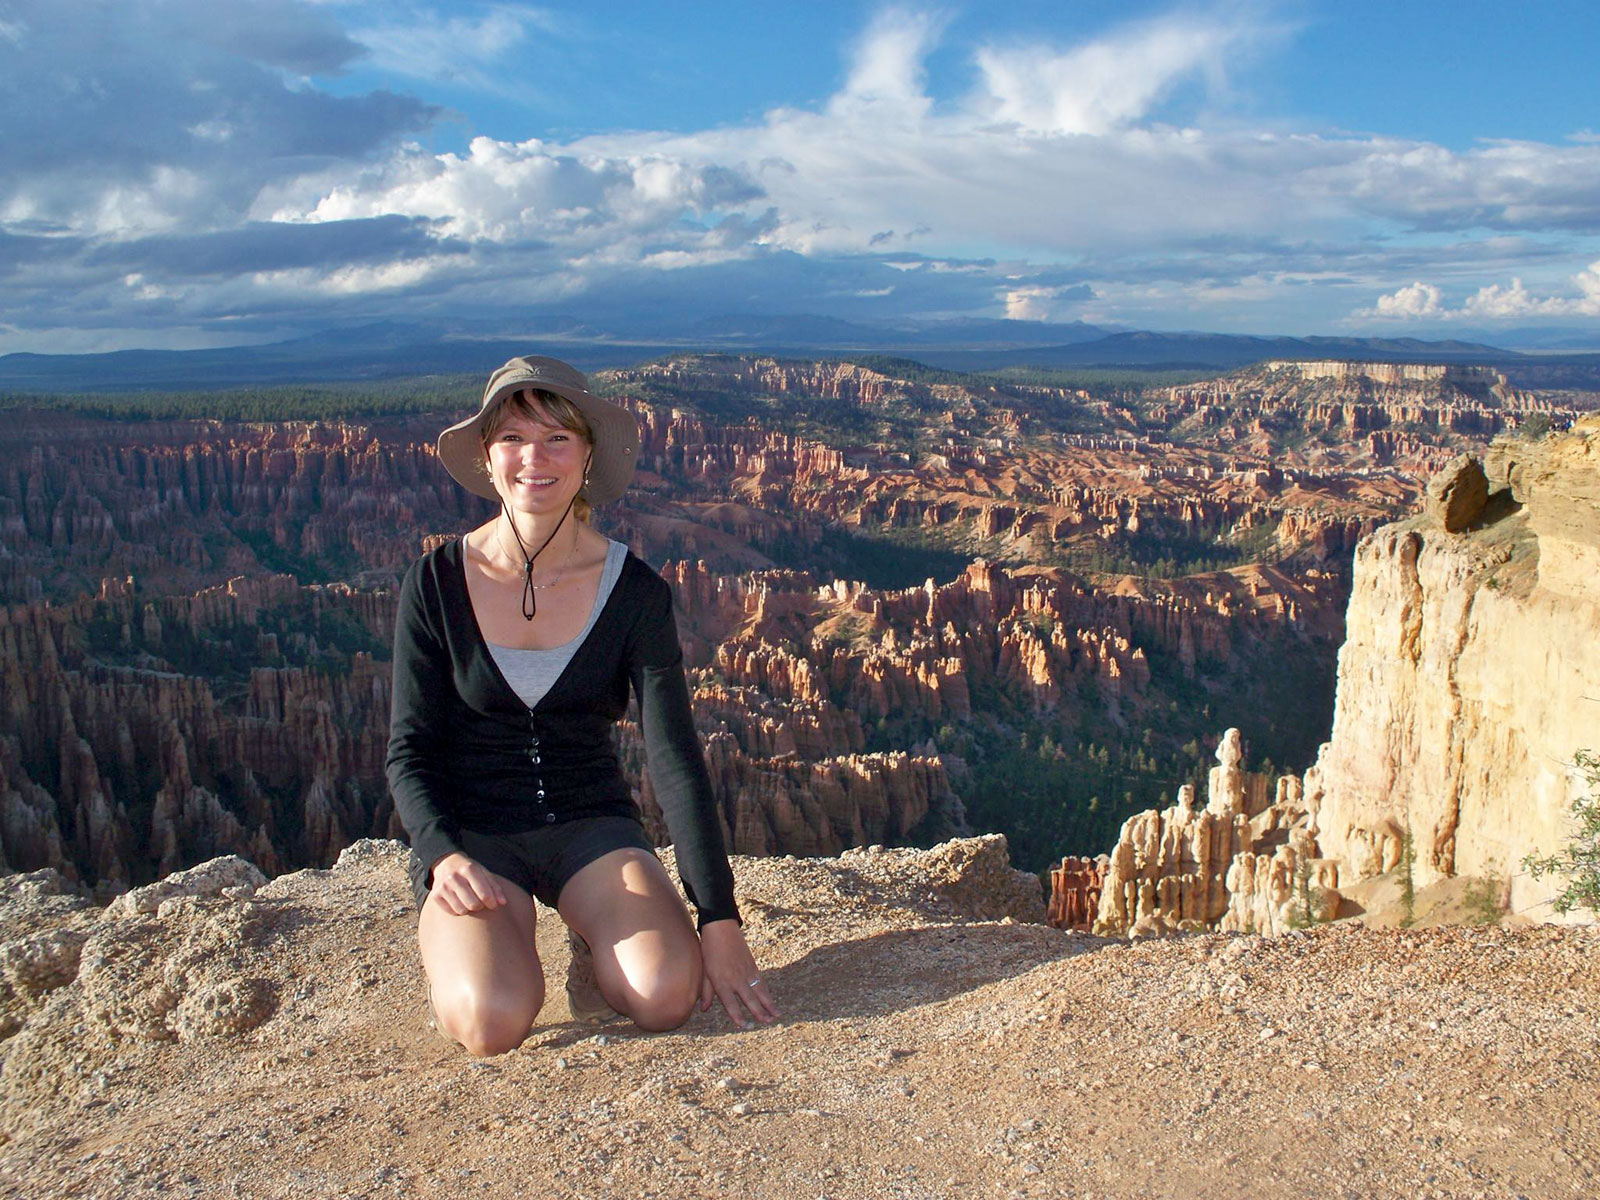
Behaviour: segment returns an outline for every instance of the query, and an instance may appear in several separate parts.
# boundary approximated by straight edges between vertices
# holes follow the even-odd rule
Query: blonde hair
[[[565,397],[542,389],[521,389],[502,396],[483,412],[479,421],[480,436],[485,455],[494,437],[505,423],[516,416],[558,426],[578,435],[592,451],[595,439],[591,425],[579,407]],[[580,522],[588,522],[593,510],[581,488],[572,505],[572,513]]]

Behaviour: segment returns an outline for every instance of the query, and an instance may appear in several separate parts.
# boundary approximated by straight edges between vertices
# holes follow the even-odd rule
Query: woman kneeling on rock
[[[491,376],[479,412],[441,433],[438,457],[458,483],[502,508],[493,520],[427,553],[411,567],[402,586],[396,625],[388,781],[412,846],[412,882],[420,910],[419,941],[436,1026],[475,1055],[508,1052],[527,1037],[544,998],[544,977],[535,946],[536,898],[557,910],[567,925],[574,958],[566,989],[572,1018],[591,1021],[622,1013],[646,1030],[675,1029],[716,997],[735,1023],[770,1022],[778,1014],[743,937],[714,798],[692,719],[668,585],[643,562],[587,525],[590,508],[621,496],[634,471],[640,436],[631,413],[592,394],[582,373],[552,358],[515,358]],[[611,728],[626,712],[630,684],[637,699],[652,781],[665,814],[685,889],[698,911],[698,932],[645,834],[613,748]]]

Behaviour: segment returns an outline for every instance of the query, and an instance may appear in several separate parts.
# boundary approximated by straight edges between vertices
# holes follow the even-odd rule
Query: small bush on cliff
[[[1290,929],[1303,929],[1321,922],[1317,900],[1313,893],[1323,891],[1319,886],[1315,888],[1311,881],[1310,860],[1302,856],[1297,862],[1294,875],[1293,901],[1288,914],[1287,922]]]
[[[1416,913],[1414,871],[1415,854],[1413,837],[1408,824],[1403,837],[1400,867],[1401,905],[1403,915],[1399,925],[1404,928],[1410,928],[1415,922]]]
[[[1553,427],[1552,417],[1547,413],[1541,412],[1532,412],[1516,426],[1515,432],[1517,436],[1530,440],[1538,440],[1550,433]]]
[[[1465,923],[1473,925],[1489,925],[1498,924],[1504,916],[1505,906],[1502,900],[1501,880],[1489,875],[1472,878],[1466,885],[1463,897],[1463,905],[1466,915]]]
[[[1555,855],[1545,856],[1530,855],[1523,859],[1523,867],[1536,879],[1552,873],[1568,878],[1567,886],[1552,901],[1555,911],[1563,916],[1579,906],[1600,917],[1600,755],[1587,751],[1577,751],[1573,763],[1584,773],[1589,793],[1572,800],[1571,811],[1576,819],[1577,829],[1565,850]]]

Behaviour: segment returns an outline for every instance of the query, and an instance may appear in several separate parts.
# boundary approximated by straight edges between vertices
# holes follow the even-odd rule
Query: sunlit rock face
[[[1600,422],[1590,420],[1566,435],[1496,444],[1485,465],[1493,495],[1478,522],[1460,533],[1447,532],[1437,512],[1384,530],[1360,548],[1339,671],[1333,737],[1305,781],[1321,847],[1354,880],[1380,872],[1396,858],[1396,840],[1410,830],[1421,883],[1449,875],[1512,876],[1512,909],[1541,916],[1554,884],[1531,880],[1517,868],[1526,853],[1553,853],[1570,835],[1568,809],[1583,783],[1572,765],[1574,752],[1600,744],[1600,710],[1593,683],[1600,678]]]
[[[1336,890],[1402,867],[1408,838],[1415,887],[1459,875],[1498,882],[1515,914],[1554,920],[1549,901],[1564,880],[1534,880],[1519,868],[1524,856],[1553,854],[1571,838],[1570,806],[1588,785],[1573,764],[1574,753],[1600,745],[1600,708],[1593,681],[1600,678],[1600,420],[1588,419],[1563,436],[1495,442],[1484,463],[1457,464],[1423,515],[1379,530],[1359,545],[1338,674],[1333,735],[1303,779],[1282,777],[1269,804],[1266,779],[1239,772],[1233,732],[1222,740],[1203,811],[1187,793],[1170,810],[1143,812],[1125,824],[1105,879],[1096,927],[1109,932],[1215,927],[1272,932],[1340,912]],[[1454,498],[1454,474],[1484,477],[1486,493],[1464,520]]]

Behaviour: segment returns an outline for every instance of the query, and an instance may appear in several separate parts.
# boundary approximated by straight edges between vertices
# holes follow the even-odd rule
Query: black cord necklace
[[[534,562],[537,558],[548,546],[563,525],[576,498],[574,494],[558,523],[538,549],[530,556],[527,551],[508,508],[502,500],[502,506],[520,551],[524,558],[524,585],[521,610],[525,620],[532,622],[536,615],[537,607],[534,586],[532,582],[532,573]]]

